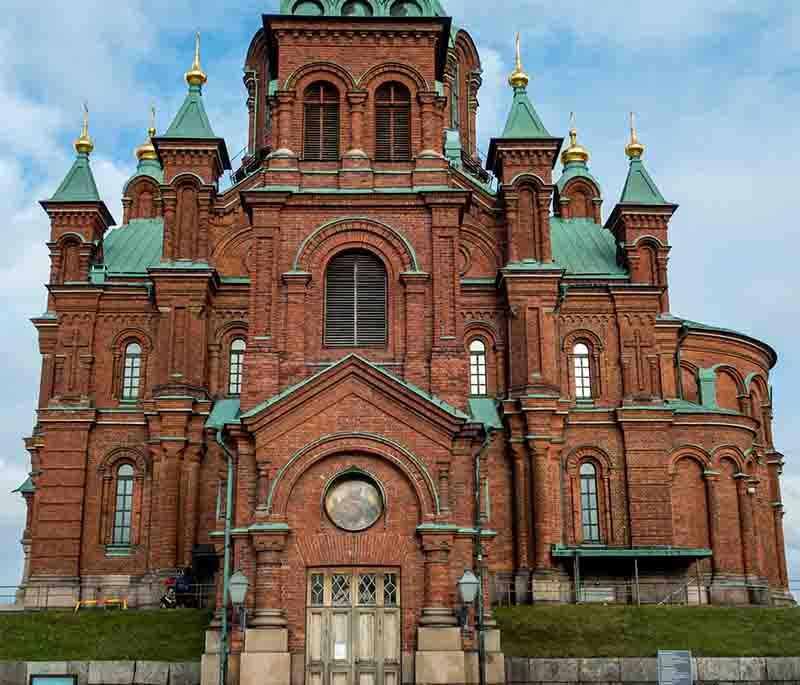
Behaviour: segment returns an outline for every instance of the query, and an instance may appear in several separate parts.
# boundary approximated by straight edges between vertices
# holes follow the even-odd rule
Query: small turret
[[[556,185],[557,189],[555,207],[555,213],[559,216],[566,219],[588,219],[597,224],[601,224],[601,207],[602,201],[600,185],[590,172],[588,166],[590,155],[587,149],[577,142],[577,130],[575,122],[575,114],[571,112],[570,129],[570,145],[562,152],[561,159],[564,166],[564,170]]]

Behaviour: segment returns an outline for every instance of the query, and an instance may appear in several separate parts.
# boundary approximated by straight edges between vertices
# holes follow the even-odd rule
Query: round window
[[[336,526],[348,532],[359,532],[368,529],[378,521],[383,513],[384,505],[382,493],[376,484],[366,476],[355,474],[344,476],[334,481],[326,492],[324,504],[327,515]]]
[[[390,14],[394,17],[417,17],[422,16],[422,11],[420,5],[412,0],[399,0],[391,6]]]
[[[362,0],[350,0],[342,6],[341,12],[343,16],[348,16],[365,17],[373,15],[373,10],[369,3]]]
[[[301,15],[320,16],[324,14],[324,7],[316,0],[302,0],[296,3],[293,8],[293,13],[297,15]]]

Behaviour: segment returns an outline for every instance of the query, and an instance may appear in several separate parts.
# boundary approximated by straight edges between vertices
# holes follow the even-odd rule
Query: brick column
[[[419,272],[409,272],[401,274],[401,279],[405,287],[406,311],[406,343],[405,380],[428,392],[430,388],[430,380],[428,367],[426,361],[425,341],[427,337],[427,327],[425,313],[425,302],[427,287],[430,278],[430,274]]]
[[[278,143],[277,148],[282,152],[291,152],[291,143],[292,117],[294,106],[295,97],[293,93],[282,92],[277,94],[278,110],[278,121],[279,125],[278,136]]]
[[[424,578],[425,598],[420,625],[426,627],[451,627],[457,624],[453,609],[450,601],[451,592],[450,565],[450,552],[453,546],[453,536],[451,532],[444,531],[438,532],[426,532],[422,534],[422,548],[424,555]]]
[[[200,446],[192,446],[186,450],[183,463],[183,479],[185,490],[185,499],[183,503],[182,532],[182,566],[191,566],[193,548],[196,541],[196,535],[199,489],[199,475],[202,456]]]
[[[551,493],[550,489],[552,485],[549,481],[548,466],[548,445],[529,441],[528,446],[531,453],[531,466],[533,498],[531,505],[533,512],[533,549],[534,569],[538,571],[552,569],[552,564],[547,516],[549,511],[548,500]]]
[[[721,523],[719,497],[719,481],[720,473],[716,471],[708,470],[704,472],[706,484],[708,506],[709,522],[709,530],[713,557],[712,558],[712,569],[715,576],[724,570],[721,566],[721,558],[724,553],[722,547]]]
[[[527,463],[530,458],[525,444],[520,442],[512,442],[511,447],[513,462],[514,488],[514,498],[516,525],[516,553],[517,569],[522,570],[528,570],[530,566],[529,553],[529,539],[530,535],[529,518],[529,495],[530,491],[527,474]]]
[[[256,576],[254,581],[255,607],[254,615],[248,623],[250,627],[258,627],[280,629],[286,628],[287,624],[285,613],[280,607],[282,602],[281,568],[289,532],[288,527],[277,524],[265,524],[262,529],[251,533],[257,564]]]
[[[436,92],[421,92],[418,97],[422,116],[422,145],[423,151],[428,152],[433,150],[435,142],[436,114],[434,110],[435,104],[437,97]]]
[[[356,152],[363,153],[364,110],[367,99],[367,92],[350,92],[347,97],[350,104],[351,126],[351,149],[348,153],[349,155]]]
[[[179,508],[180,474],[180,453],[184,447],[184,442],[163,442],[161,463],[159,471],[159,526],[158,530],[159,540],[158,548],[160,552],[157,567],[161,569],[174,569],[177,564],[177,543]]]
[[[299,382],[303,378],[305,353],[306,301],[306,291],[312,274],[293,272],[283,274],[283,280],[286,286],[287,298],[286,331],[291,332],[291,336],[287,338],[287,370],[291,383]]]

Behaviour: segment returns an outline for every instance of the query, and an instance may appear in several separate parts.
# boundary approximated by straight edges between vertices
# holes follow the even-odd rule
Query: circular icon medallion
[[[338,527],[349,532],[358,532],[366,530],[372,526],[380,519],[384,509],[383,499],[380,491],[374,483],[362,477],[353,477],[340,479],[331,485],[325,497],[325,509],[332,522]]]

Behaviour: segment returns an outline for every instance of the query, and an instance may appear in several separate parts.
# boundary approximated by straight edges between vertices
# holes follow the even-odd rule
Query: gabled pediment
[[[326,393],[333,393],[337,387],[355,382],[359,385],[366,386],[387,409],[400,407],[405,412],[414,415],[418,421],[427,423],[440,431],[454,435],[460,432],[466,425],[474,423],[470,416],[445,402],[400,379],[389,372],[353,353],[307,379],[284,390],[241,416],[241,422],[250,432],[257,432],[289,415],[308,403],[315,402]]]

